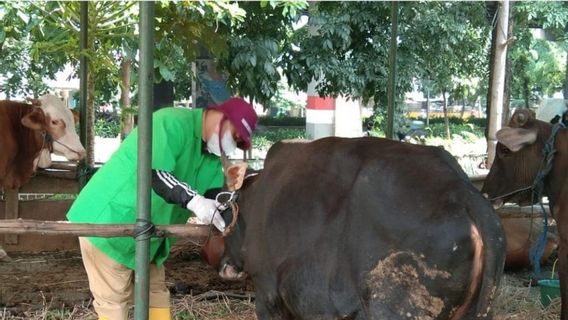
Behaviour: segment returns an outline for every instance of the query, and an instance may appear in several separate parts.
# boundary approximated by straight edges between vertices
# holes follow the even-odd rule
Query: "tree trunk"
[[[512,62],[510,58],[506,53],[505,74],[505,78],[503,94],[503,112],[501,121],[501,125],[504,126],[507,124],[510,114],[510,107],[512,80]],[[512,39],[513,35],[513,15],[509,15],[508,22],[508,30],[507,39]],[[514,5],[514,1],[510,5],[509,11],[512,11],[512,6]]]
[[[447,102],[446,93],[446,89],[443,89],[442,93],[443,99],[443,105],[444,121],[445,125],[446,137],[448,140],[452,138],[451,137],[449,125],[449,121],[447,109]]]
[[[121,140],[123,140],[132,130],[134,126],[134,116],[131,110],[130,105],[130,90],[130,80],[131,60],[127,58],[124,58],[121,64],[121,84],[120,82],[121,92],[120,104],[121,112]]]
[[[525,104],[525,108],[529,108],[530,104],[530,95],[529,80],[528,76],[525,75],[523,78],[523,96]],[[568,65],[567,67],[567,77],[568,75]]]
[[[427,96],[426,113],[426,126],[429,126],[430,114],[430,90],[428,90],[427,92]]]
[[[509,1],[505,0],[500,3],[500,7],[498,13],[495,36],[495,51],[494,60],[491,64],[493,68],[492,84],[489,89],[491,94],[490,117],[488,127],[488,140],[487,144],[488,152],[488,158],[487,163],[489,169],[494,159],[495,153],[495,149],[497,142],[496,133],[502,126],[503,104],[506,67],[507,41],[507,35],[504,30],[508,31],[509,9]]]
[[[487,124],[485,128],[485,136],[487,141],[489,138],[489,123],[491,123],[491,107],[492,95],[491,88],[493,87],[495,52],[497,47],[496,43],[497,35],[496,37],[497,28],[494,26],[492,30],[491,44],[489,62],[489,75],[487,96],[486,107],[486,112]],[[499,3],[495,1],[493,2],[488,2],[487,5],[491,12],[497,15],[499,4]],[[493,16],[490,16],[489,24],[493,24]],[[496,7],[497,9],[493,9]]]
[[[466,104],[465,101],[466,103],[465,94],[462,98],[462,106],[460,114],[460,118],[463,119],[464,117]]]
[[[563,91],[563,96],[565,100],[568,100],[568,49],[567,52],[565,72],[565,79]],[[568,29],[568,26],[567,27]]]
[[[85,163],[88,168],[94,168],[95,160],[95,105],[95,86],[94,75],[91,73],[89,73],[87,79],[87,103],[86,126],[87,129],[86,134],[86,154]],[[93,70],[91,61],[89,63],[89,70]]]

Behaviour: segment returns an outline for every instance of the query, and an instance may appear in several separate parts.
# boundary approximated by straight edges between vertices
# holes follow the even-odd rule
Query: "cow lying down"
[[[237,199],[239,211],[237,223],[225,240],[225,253],[220,262],[220,275],[227,279],[237,279],[249,274],[256,288],[256,312],[259,319],[491,319],[492,307],[505,258],[505,237],[498,218],[488,201],[475,189],[452,156],[440,148],[414,145],[376,138],[345,139],[341,138],[326,138],[309,143],[278,143],[269,150],[263,171],[256,175],[243,177],[247,165],[234,165],[226,169],[228,185],[240,190]],[[223,215],[229,226],[234,210],[228,209]]]

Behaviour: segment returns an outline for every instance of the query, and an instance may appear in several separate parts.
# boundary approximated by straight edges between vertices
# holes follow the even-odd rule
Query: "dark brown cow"
[[[76,132],[71,112],[60,99],[52,95],[45,95],[35,102],[35,105],[21,102],[9,101],[0,101],[0,187],[7,189],[18,189],[29,180],[41,160],[43,166],[49,165],[49,158],[45,159],[51,151],[64,156],[70,160],[79,160],[85,156],[85,151]]]
[[[351,139],[325,138],[309,143],[277,143],[269,150],[263,171],[255,176],[244,179],[238,195],[239,212],[237,223],[225,240],[225,255],[221,261],[220,275],[227,279],[241,278],[245,271],[253,280],[256,291],[256,312],[259,320],[271,319],[491,319],[492,303],[500,279],[505,257],[505,238],[499,219],[489,203],[472,185],[453,157],[441,148],[413,145],[384,139],[370,138]],[[227,169],[230,184],[241,185],[234,182],[235,172],[243,172],[243,166],[234,166]],[[232,221],[232,209],[223,213],[227,224]]]
[[[537,177],[545,174],[543,181],[543,195],[548,197],[553,216],[557,223],[560,241],[559,246],[558,266],[561,289],[562,304],[561,309],[561,320],[568,320],[568,129],[553,130],[553,125],[536,119],[533,112],[526,109],[516,110],[511,119],[509,124],[497,133],[498,142],[495,159],[482,189],[494,203],[497,207],[505,202],[513,202],[522,205],[534,204],[539,200],[534,194],[533,186]],[[544,159],[543,150],[548,143],[556,151],[550,159],[550,167]],[[548,167],[551,172],[542,171]]]

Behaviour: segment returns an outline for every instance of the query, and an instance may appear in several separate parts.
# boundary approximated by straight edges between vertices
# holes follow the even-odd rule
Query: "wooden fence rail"
[[[134,237],[135,229],[135,224],[89,224],[71,223],[67,221],[43,221],[24,219],[12,219],[8,220],[0,220],[0,234],[26,234],[57,235],[82,236],[109,237]],[[160,237],[189,238],[193,240],[203,240],[207,238],[210,233],[210,226],[198,224],[177,224],[175,225],[156,225],[155,236]],[[212,234],[219,232],[211,230]]]

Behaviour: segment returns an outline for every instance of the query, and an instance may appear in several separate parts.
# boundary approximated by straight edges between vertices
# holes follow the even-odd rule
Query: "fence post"
[[[87,146],[87,91],[88,69],[88,60],[86,51],[88,46],[88,2],[85,1],[80,3],[80,104],[79,102],[80,117],[79,122],[80,140],[86,150],[90,150]],[[89,172],[89,165],[86,157],[85,159],[81,160],[78,166],[78,175],[79,191],[86,185],[88,177],[87,172]]]
[[[151,174],[152,140],[153,64],[154,36],[154,1],[140,1],[140,37],[139,41],[140,53],[139,105],[138,128],[137,198],[137,210],[138,218],[136,224],[137,234],[135,235],[136,245],[135,295],[135,303],[134,320],[147,320],[149,311],[149,262],[151,233],[146,232],[151,225]]]
[[[4,215],[5,215],[4,219],[19,219],[19,189],[10,190],[12,189],[7,189],[4,194],[5,196],[5,211]],[[18,235],[5,235],[5,241],[4,239],[5,244],[9,244],[14,245],[18,244]]]

